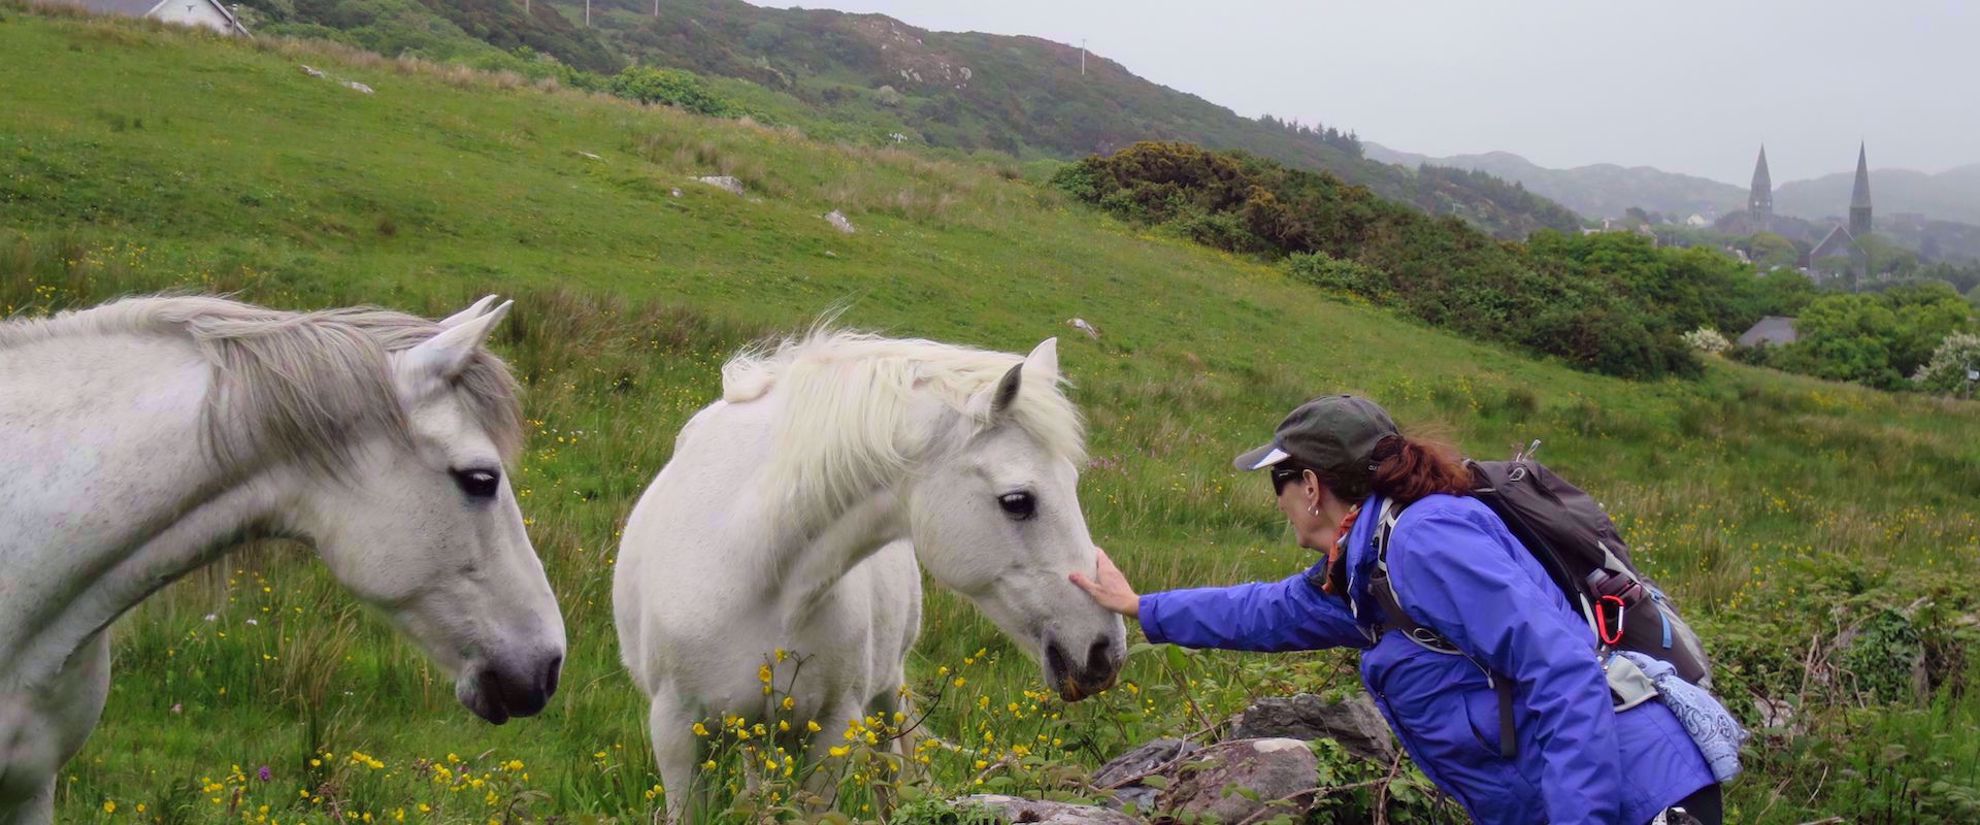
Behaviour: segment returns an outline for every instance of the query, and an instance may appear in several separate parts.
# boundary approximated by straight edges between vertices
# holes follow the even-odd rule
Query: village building
[[[69,0],[69,4],[77,6],[96,14],[158,20],[170,23],[202,27],[225,34],[239,36],[251,36],[229,9],[217,0]]]

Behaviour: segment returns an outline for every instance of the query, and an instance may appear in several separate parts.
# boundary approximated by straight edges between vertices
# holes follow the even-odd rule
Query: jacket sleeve
[[[1177,590],[1143,595],[1139,602],[1140,625],[1151,642],[1197,647],[1266,652],[1309,650],[1343,646],[1366,647],[1368,643],[1344,602],[1321,592],[1308,581],[1306,572],[1275,582],[1260,582],[1224,587]]]
[[[1549,823],[1616,822],[1620,817],[1620,755],[1609,691],[1587,627],[1575,623],[1515,560],[1527,551],[1489,513],[1442,510],[1398,524],[1389,558],[1392,585],[1410,617],[1438,632],[1501,678],[1511,677],[1515,690],[1515,726],[1521,733],[1521,773],[1538,777]]]

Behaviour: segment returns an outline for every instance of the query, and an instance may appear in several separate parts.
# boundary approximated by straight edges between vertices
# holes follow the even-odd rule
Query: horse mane
[[[104,335],[168,335],[189,339],[213,369],[213,382],[204,401],[202,427],[207,447],[221,467],[237,472],[265,463],[298,460],[330,473],[342,472],[354,462],[353,449],[363,435],[380,433],[409,446],[409,425],[392,376],[389,355],[415,347],[443,330],[437,322],[371,306],[292,313],[209,296],[152,296],[123,299],[91,309],[64,312],[48,318],[0,324],[0,347],[73,336]],[[478,348],[454,384],[474,420],[488,432],[505,459],[512,459],[522,447],[521,412],[516,382],[501,359]]]
[[[723,399],[731,404],[755,400],[777,386],[789,394],[775,421],[770,475],[802,499],[793,503],[798,512],[814,520],[841,512],[872,492],[903,477],[942,433],[920,431],[910,420],[911,402],[918,396],[932,396],[962,415],[969,415],[968,401],[977,393],[995,386],[1022,356],[919,339],[896,339],[820,325],[801,337],[792,337],[742,350],[723,366]],[[1063,394],[1062,381],[1040,382],[1026,381],[1007,414],[1010,420],[1054,454],[1081,465],[1085,457],[1082,421],[1074,404]],[[970,436],[990,426],[989,420],[970,421]]]

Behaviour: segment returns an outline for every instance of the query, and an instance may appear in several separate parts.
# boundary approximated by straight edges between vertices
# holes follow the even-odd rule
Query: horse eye
[[[1036,504],[1034,496],[1027,492],[1015,492],[1000,496],[998,500],[1002,510],[1015,520],[1028,520],[1036,514]]]
[[[457,485],[467,495],[472,498],[493,498],[497,491],[500,479],[498,471],[484,469],[467,469],[450,471]]]

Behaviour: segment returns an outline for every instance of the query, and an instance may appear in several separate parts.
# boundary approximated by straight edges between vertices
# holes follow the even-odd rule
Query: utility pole
[[[591,27],[591,0],[586,0],[585,7],[585,25],[587,28]]]
[[[1086,56],[1087,50],[1086,46],[1087,42],[1085,38],[1082,37],[1080,63],[1080,70],[1082,77],[1086,75]]]
[[[660,4],[658,0],[654,0],[653,11],[652,16],[656,18],[658,17]]]

